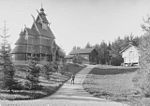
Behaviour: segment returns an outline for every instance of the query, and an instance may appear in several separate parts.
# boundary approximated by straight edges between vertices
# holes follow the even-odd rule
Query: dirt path
[[[128,106],[125,104],[114,102],[109,101],[102,99],[96,98],[91,95],[84,90],[82,86],[82,84],[86,76],[91,70],[91,69],[96,66],[90,65],[82,70],[76,75],[75,80],[75,84],[73,85],[71,85],[70,80],[63,85],[56,93],[51,96],[41,99],[37,100],[21,101],[1,101],[1,105],[0,106],[92,106],[92,105],[95,106]]]

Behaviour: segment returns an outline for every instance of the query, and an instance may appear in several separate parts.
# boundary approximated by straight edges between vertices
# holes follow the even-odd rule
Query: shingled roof
[[[36,34],[36,36],[39,35],[37,31],[33,29],[27,28],[24,29],[29,33],[27,34],[35,36]]]
[[[95,48],[84,48],[86,49],[81,49],[73,50],[69,53],[70,55],[81,54],[87,54],[91,53],[94,49]]]
[[[41,36],[50,37],[48,38],[53,38],[54,39],[55,38],[53,33],[49,27],[48,26],[47,30],[41,28],[43,27],[38,23],[36,23],[36,25],[38,29]],[[33,28],[32,29],[33,31]]]
[[[16,42],[15,45],[21,45],[19,44],[26,45],[27,43],[27,42],[23,36],[21,34],[19,38]]]
[[[133,46],[136,48],[137,48],[138,51],[138,48],[130,43],[128,43],[130,44],[118,53],[122,53],[129,48]]]

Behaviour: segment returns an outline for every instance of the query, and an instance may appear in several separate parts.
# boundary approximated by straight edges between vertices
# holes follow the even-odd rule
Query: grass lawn
[[[98,67],[93,69],[86,78],[83,84],[84,89],[93,95],[97,97],[103,98],[115,101],[128,103],[132,103],[136,102],[137,99],[141,97],[139,90],[136,88],[135,87],[133,81],[133,77],[136,75],[137,71],[136,73],[137,68],[130,68],[112,67],[109,66],[105,67],[103,66],[102,68]]]
[[[6,90],[4,90],[0,89],[0,99],[3,100],[21,100],[36,99],[48,96],[52,94],[58,90],[67,80],[69,80],[72,73],[76,73],[80,71],[80,70],[84,68],[84,66],[82,66],[74,64],[68,64],[64,67],[63,72],[63,74],[57,73],[58,72],[54,73],[53,72],[50,76],[50,79],[48,80],[42,76],[41,75],[39,79],[40,83],[40,84],[42,88],[39,90],[14,90],[14,93],[12,94],[8,94],[10,93]],[[16,79],[23,84],[24,82],[25,84],[26,78],[26,74],[27,74],[24,69],[23,71],[22,68],[25,66],[21,66],[21,70],[17,70],[15,74],[15,79]]]

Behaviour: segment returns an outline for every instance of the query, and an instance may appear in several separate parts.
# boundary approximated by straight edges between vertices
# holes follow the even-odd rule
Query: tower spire
[[[43,8],[43,5],[41,1],[41,8]]]
[[[43,5],[41,1],[41,7],[40,11],[43,12],[44,12]]]

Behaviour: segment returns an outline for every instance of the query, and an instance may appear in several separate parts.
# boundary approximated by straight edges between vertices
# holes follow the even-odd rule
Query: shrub
[[[23,90],[24,88],[21,83],[22,82],[15,81],[15,85],[14,83],[15,87],[14,85],[12,89],[15,90]]]
[[[27,68],[28,73],[27,77],[26,77],[29,82],[27,82],[27,86],[28,85],[30,89],[36,89],[36,87],[37,87],[39,82],[39,78],[40,68],[36,66],[36,62],[33,60],[31,60],[28,66],[28,70]]]
[[[73,64],[74,63],[82,64],[83,57],[79,56],[74,56],[73,60]]]
[[[52,73],[57,71],[57,67],[58,67],[55,61],[55,63],[53,62],[51,62],[49,63],[45,65],[44,64],[43,71],[45,77],[47,77],[45,78],[49,80],[50,78],[49,77],[51,74]]]

